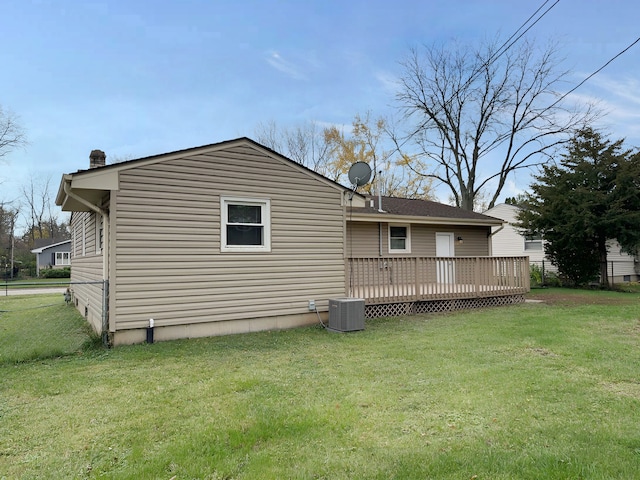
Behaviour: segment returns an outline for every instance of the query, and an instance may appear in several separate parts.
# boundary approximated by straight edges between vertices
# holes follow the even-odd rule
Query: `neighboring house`
[[[329,299],[358,296],[381,311],[381,303],[413,304],[433,299],[446,301],[515,295],[519,299],[528,288],[528,271],[514,267],[519,260],[508,259],[498,286],[486,287],[496,277],[496,259],[488,258],[491,228],[502,224],[502,220],[432,202],[383,198],[381,209],[373,200],[344,187],[245,137],[234,140],[105,166],[104,152],[92,151],[90,169],[63,176],[55,203],[71,213],[73,302],[98,332],[108,333],[110,344],[143,342],[152,318],[156,340],[216,335],[293,327],[316,323],[319,315],[327,319]],[[422,281],[443,284],[435,294]],[[429,263],[437,255],[443,278]],[[468,275],[490,272],[481,283]],[[408,283],[403,293],[397,290]]]
[[[40,276],[40,270],[50,268],[59,269],[71,266],[71,240],[65,240],[63,241],[43,246],[31,250],[31,253],[36,253],[36,266],[37,276]]]
[[[543,267],[547,271],[557,272],[557,268],[553,266],[544,253],[544,242],[542,237],[525,237],[515,225],[518,223],[517,215],[520,208],[516,206],[502,203],[484,212],[484,214],[505,220],[504,228],[494,227],[494,232],[492,236],[492,250],[494,255],[511,255],[515,256],[528,255],[531,263]],[[632,256],[622,252],[620,246],[617,241],[611,240],[607,242],[608,248],[607,260],[610,279],[613,283],[636,281],[640,278],[638,274],[638,260]]]

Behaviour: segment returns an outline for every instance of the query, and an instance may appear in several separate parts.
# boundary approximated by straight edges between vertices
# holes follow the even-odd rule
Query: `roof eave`
[[[505,222],[496,218],[494,222],[492,218],[483,219],[460,218],[444,217],[430,217],[416,216],[400,215],[385,213],[374,213],[370,214],[364,213],[354,213],[347,216],[349,221],[362,222],[408,223],[415,224],[445,225],[482,226],[488,227],[501,225]]]
[[[45,250],[59,246],[67,243],[71,243],[71,239],[69,239],[57,243],[48,245],[31,250],[31,253],[43,253],[44,251]]]

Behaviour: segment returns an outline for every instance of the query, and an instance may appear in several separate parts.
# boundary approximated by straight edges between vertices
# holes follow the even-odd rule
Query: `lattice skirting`
[[[445,312],[470,309],[501,306],[522,303],[525,301],[524,295],[509,295],[511,296],[489,297],[469,299],[457,299],[411,302],[387,304],[374,304],[365,306],[365,318],[371,318],[406,315]]]

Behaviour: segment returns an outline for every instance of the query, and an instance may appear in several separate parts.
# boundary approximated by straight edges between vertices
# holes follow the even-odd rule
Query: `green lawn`
[[[0,478],[221,479],[634,479],[640,468],[640,294],[541,289],[532,295],[545,302],[445,315],[429,315],[367,321],[366,331],[346,334],[330,333],[316,327],[102,350],[88,338],[82,319],[57,296],[0,298],[0,334]],[[35,333],[54,317],[61,321],[39,339],[49,349],[20,356],[21,347],[10,347],[16,341],[16,323]],[[26,307],[58,302],[26,313]]]
[[[30,279],[10,280],[0,280],[0,297],[5,296],[5,290],[42,288],[63,288],[69,285],[70,279],[68,278],[34,278]]]

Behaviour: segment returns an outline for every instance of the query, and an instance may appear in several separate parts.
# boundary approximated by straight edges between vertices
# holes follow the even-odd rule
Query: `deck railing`
[[[351,297],[363,298],[367,304],[405,302],[465,298],[474,298],[523,294],[529,291],[530,282],[528,257],[390,257],[386,258],[372,257],[361,257],[348,259],[347,284],[347,291]]]

